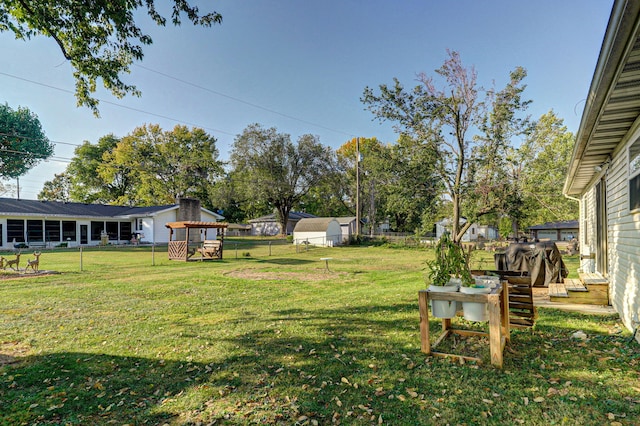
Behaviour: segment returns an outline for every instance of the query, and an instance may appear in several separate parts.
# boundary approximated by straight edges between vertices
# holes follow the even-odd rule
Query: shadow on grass
[[[319,263],[320,261],[316,262],[311,260],[300,259],[286,258],[272,258],[274,259],[266,258],[263,258],[256,260],[256,263],[263,263],[279,265],[303,265],[315,263]]]
[[[404,425],[460,423],[477,424],[513,424],[519,419],[531,424],[553,424],[570,417],[573,424],[606,424],[608,412],[636,419],[640,412],[638,392],[620,381],[626,377],[637,380],[638,351],[625,345],[622,335],[593,332],[589,342],[575,342],[570,336],[573,322],[580,323],[582,316],[559,312],[543,318],[535,331],[514,331],[503,371],[423,356],[419,349],[417,303],[334,308],[275,310],[259,317],[244,318],[251,326],[233,335],[221,335],[216,327],[185,324],[185,346],[194,334],[225,348],[224,357],[210,358],[212,362],[192,362],[187,358],[178,361],[69,352],[28,357],[20,363],[0,368],[0,423],[109,424],[195,424],[202,421],[220,424],[294,424],[302,418],[313,419],[319,423],[376,424],[381,417],[384,423]],[[541,395],[545,401],[533,403]],[[236,317],[228,322],[238,325]],[[440,322],[432,321],[434,330]]]

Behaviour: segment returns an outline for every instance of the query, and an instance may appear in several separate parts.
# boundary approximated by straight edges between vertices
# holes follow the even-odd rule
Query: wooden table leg
[[[423,353],[430,354],[431,350],[429,338],[429,331],[428,308],[428,299],[426,291],[419,291],[419,302],[420,324],[421,349]]]
[[[502,327],[501,320],[502,306],[501,306],[499,294],[492,294],[488,296],[489,324],[489,331],[490,347],[491,363],[501,369],[503,362],[502,343]]]

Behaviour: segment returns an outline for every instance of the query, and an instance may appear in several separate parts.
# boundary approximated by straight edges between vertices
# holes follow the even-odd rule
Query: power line
[[[225,134],[231,136],[235,136],[235,134],[230,132],[197,124],[156,113],[151,112],[140,109],[127,106],[98,98],[96,98],[99,102],[121,108],[169,120],[183,124],[208,130],[214,132]],[[3,72],[0,71],[0,75],[12,78],[51,89],[74,95],[76,94],[72,91],[51,85],[28,79]]]
[[[230,95],[225,94],[195,83],[152,69],[135,63],[134,66],[145,70],[179,82],[216,95],[265,111],[296,121],[314,126],[329,131],[345,135],[351,137],[355,137],[356,135],[340,130],[332,128],[297,117],[274,110]]]

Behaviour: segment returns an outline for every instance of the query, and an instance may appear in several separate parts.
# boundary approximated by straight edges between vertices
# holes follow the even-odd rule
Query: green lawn
[[[424,287],[424,262],[431,254],[430,250],[383,247],[314,248],[298,253],[292,245],[229,239],[223,262],[170,262],[164,248],[144,248],[85,250],[82,254],[82,270],[79,250],[44,252],[40,259],[40,269],[60,271],[58,275],[0,280],[0,424],[264,424],[421,424],[632,425],[640,418],[640,349],[615,317],[592,316],[542,309],[535,329],[512,331],[512,343],[505,352],[504,369],[428,357],[420,352],[417,292]],[[455,350],[488,353],[486,342],[458,340],[447,342]],[[491,254],[474,255],[476,267],[491,267]],[[585,342],[572,339],[570,335],[581,329],[589,336]],[[575,274],[577,258],[564,259]],[[329,273],[320,257],[331,257]],[[432,337],[437,334],[439,323],[432,321]]]

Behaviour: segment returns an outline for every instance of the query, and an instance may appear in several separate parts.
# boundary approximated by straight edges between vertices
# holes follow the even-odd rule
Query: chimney
[[[178,198],[178,202],[179,206],[177,214],[177,221],[201,221],[201,204],[198,199],[190,198]]]

